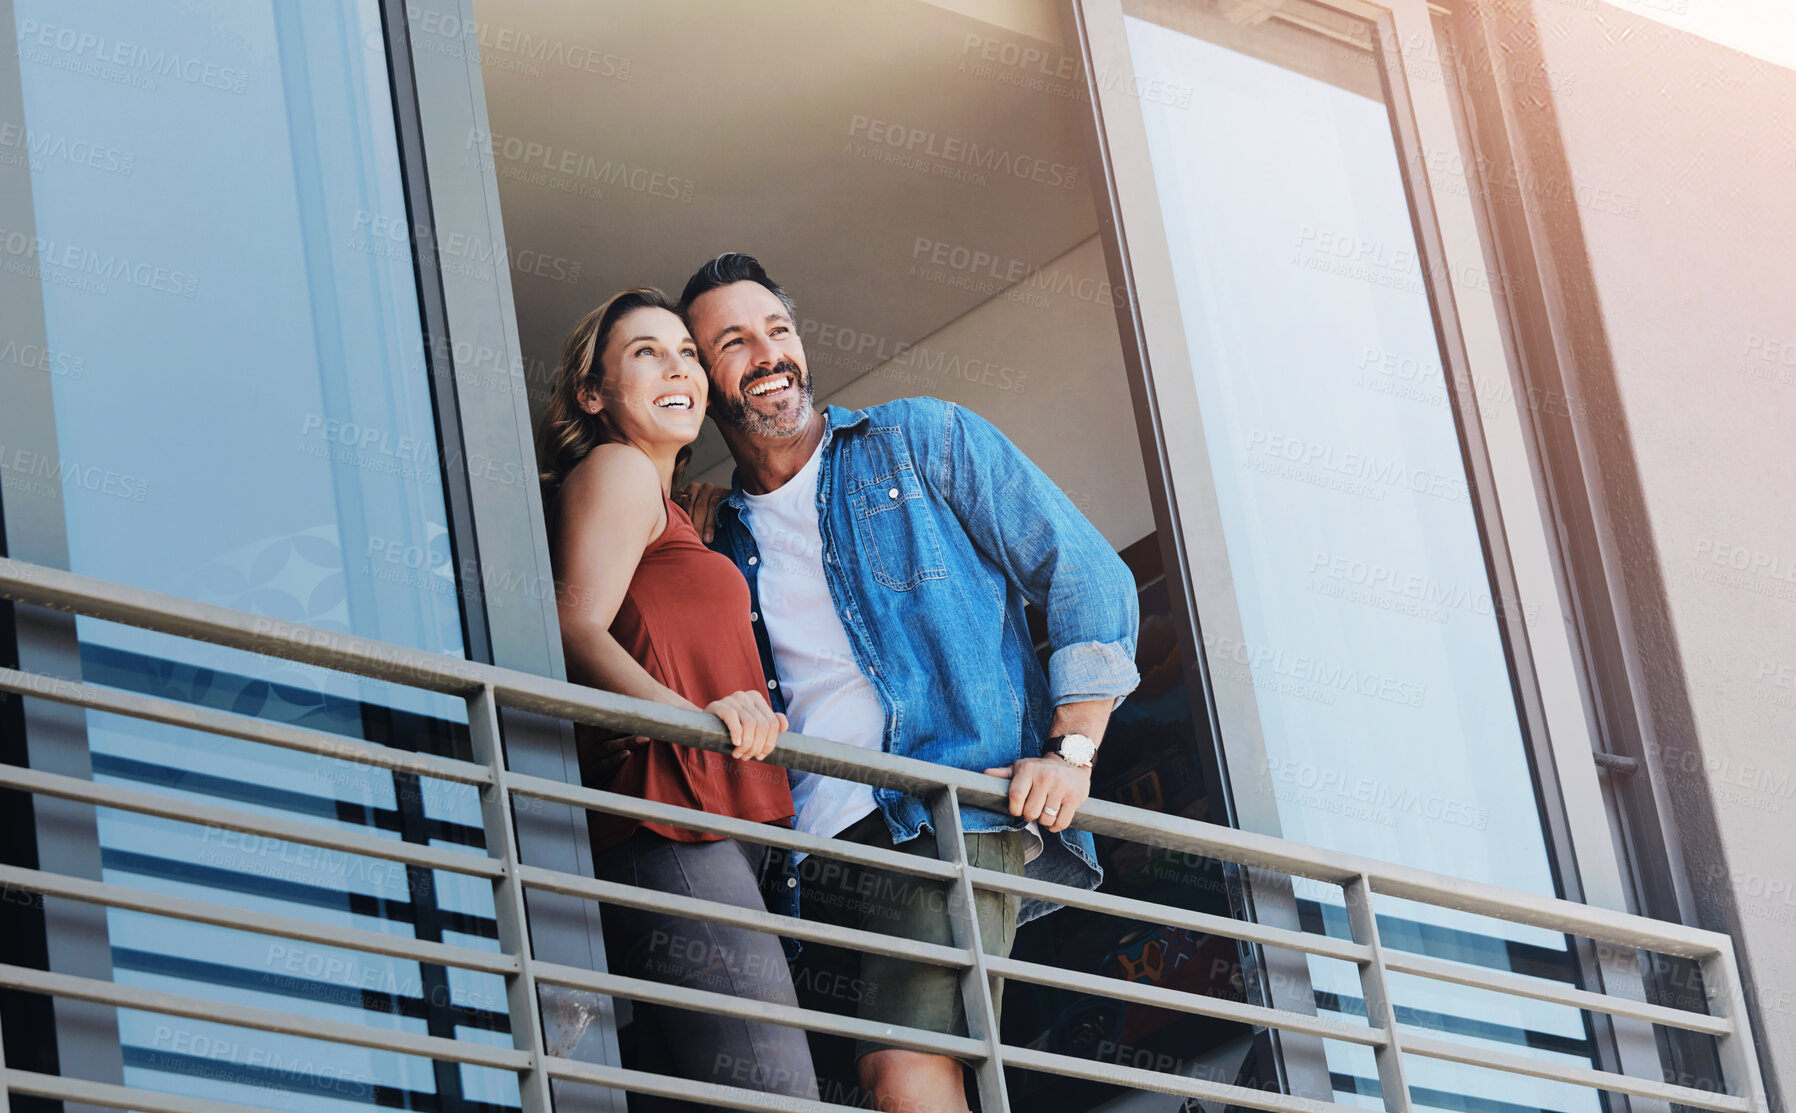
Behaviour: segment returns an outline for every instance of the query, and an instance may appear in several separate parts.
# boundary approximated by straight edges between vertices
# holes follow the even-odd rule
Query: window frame
[[[26,1029],[10,1008],[5,1030],[37,1032],[34,1049],[52,1057],[44,1067],[101,1081],[123,1083],[123,1060],[115,1009],[77,1002],[46,1001],[28,1012],[17,994],[9,996],[36,1025]],[[99,880],[101,856],[96,810],[93,806],[20,794],[18,801],[31,818],[32,845],[15,849],[34,858],[38,868]],[[7,757],[26,760],[31,767],[92,780],[86,711],[42,699],[20,698],[17,710],[6,708],[6,725],[23,725],[23,737],[8,747]],[[107,913],[104,907],[44,896],[41,915],[31,926],[43,934],[29,941],[53,972],[110,977],[112,969]],[[10,451],[23,450],[60,475],[61,460],[53,412],[53,375],[17,362],[0,368],[0,442]],[[75,616],[36,607],[0,602],[7,612],[6,630],[14,641],[0,649],[21,670],[82,678]],[[9,496],[0,489],[0,551],[13,558],[67,569],[69,558],[68,535],[62,500]],[[48,332],[41,280],[26,269],[0,271],[0,338],[47,351]],[[35,184],[25,163],[0,164],[0,225],[35,239]],[[0,54],[0,123],[26,127],[21,56],[15,49]],[[0,0],[0,26],[17,27],[13,0]]]
[[[440,298],[437,317],[426,316],[426,356],[439,401],[438,422],[453,425],[461,454],[452,460],[444,439],[445,480],[465,492],[450,508],[458,574],[466,610],[483,613],[489,638],[487,663],[566,680],[528,398],[530,381],[524,367],[490,138],[484,81],[475,34],[465,34],[456,52],[419,39],[436,28],[478,29],[472,0],[381,0],[422,305]],[[538,959],[608,973],[598,902],[532,889],[524,895],[532,952]],[[582,783],[572,724],[503,707],[498,712],[508,770],[578,785]],[[539,800],[534,808],[514,812],[519,854],[530,864],[591,877],[593,868],[585,811]],[[605,999],[571,1057],[622,1067],[616,1001]],[[624,1091],[556,1087],[555,1102],[561,1111],[625,1113]],[[468,266],[440,267],[435,246],[446,241],[493,268],[485,275]],[[551,1019],[538,998],[546,1036]]]
[[[1595,722],[1553,505],[1546,493],[1549,474],[1532,435],[1544,401],[1513,359],[1509,272],[1497,267],[1475,199],[1482,196],[1456,90],[1458,60],[1437,35],[1434,17],[1449,10],[1426,0],[1312,0],[1315,5],[1369,22],[1445,379],[1493,595],[1513,602],[1496,615],[1555,880],[1565,898],[1624,911],[1633,909],[1599,781]],[[1099,80],[1099,74],[1132,74],[1121,0],[1060,0],[1065,39],[1084,64],[1090,107],[1088,137],[1103,233],[1129,375],[1155,449],[1148,463],[1150,483],[1169,505],[1170,522],[1161,523],[1185,570],[1192,625],[1184,648],[1201,667],[1235,824],[1248,831],[1282,834],[1253,688],[1212,683],[1202,634],[1240,639],[1242,633],[1194,383],[1186,372],[1189,357],[1139,101],[1120,82]],[[1650,1026],[1586,1013],[1600,1068],[1657,1077],[1662,1065]],[[1292,1093],[1330,1089],[1320,1040],[1284,1036],[1280,1039],[1281,1079]],[[1633,955],[1618,957],[1573,939],[1585,987],[1644,993]],[[1281,879],[1256,877],[1252,902],[1269,923],[1295,915],[1289,885]],[[1271,990],[1276,1007],[1303,1008],[1311,987],[1302,961],[1278,966]],[[1430,168],[1427,151],[1458,154]],[[1503,384],[1509,390],[1482,394],[1475,384]],[[1639,1113],[1660,1113],[1658,1103],[1638,1101]],[[1626,1098],[1610,1095],[1611,1109],[1629,1109]]]
[[[1507,185],[1538,180],[1539,170],[1566,175],[1562,151],[1531,149],[1516,116],[1515,92],[1497,85],[1481,90],[1462,80],[1450,86],[1463,146],[1477,155],[1465,163],[1487,252],[1505,278],[1502,310],[1518,381],[1528,384],[1529,396],[1576,399],[1566,411],[1534,410],[1525,430],[1542,476],[1541,499],[1548,506],[1564,578],[1560,586],[1576,635],[1574,647],[1590,712],[1593,752],[1630,912],[1688,925],[1702,921],[1686,870],[1678,813],[1647,707],[1647,674],[1631,629],[1619,546],[1603,512],[1602,478],[1587,456],[1591,434],[1576,412],[1595,401],[1576,392],[1581,379],[1563,356],[1563,267],[1589,275],[1578,244],[1553,248],[1539,206],[1499,203]],[[1527,12],[1498,12],[1487,0],[1465,0],[1452,10],[1435,8],[1437,35],[1455,59],[1467,58],[1489,74],[1509,55],[1502,30],[1534,26]],[[1659,1033],[1659,1054],[1668,1077],[1717,1079],[1725,1076],[1713,1046],[1687,1033]],[[1681,959],[1656,955],[1642,981],[1648,1000],[1669,1002],[1688,998],[1703,988],[1701,973]],[[1557,116],[1543,97],[1545,132],[1558,142]],[[1674,685],[1667,692],[1688,721],[1688,702]],[[1521,62],[1545,67],[1537,48]]]

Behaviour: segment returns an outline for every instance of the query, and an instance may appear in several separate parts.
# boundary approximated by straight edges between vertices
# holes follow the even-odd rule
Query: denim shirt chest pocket
[[[917,472],[901,427],[870,427],[854,441],[846,462],[847,495],[862,553],[874,581],[896,591],[910,591],[927,580],[948,578],[947,564],[931,505]]]

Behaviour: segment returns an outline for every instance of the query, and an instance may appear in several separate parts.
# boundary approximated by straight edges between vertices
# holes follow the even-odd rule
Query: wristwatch
[[[1092,768],[1097,750],[1097,744],[1086,735],[1075,733],[1051,736],[1044,745],[1043,757],[1053,754],[1075,767],[1088,770]]]

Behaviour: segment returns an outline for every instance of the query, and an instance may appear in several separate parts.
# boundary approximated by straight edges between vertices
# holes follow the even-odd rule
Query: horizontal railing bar
[[[729,748],[727,734],[714,717],[550,679],[268,618],[0,557],[0,596],[436,691],[466,695],[490,684],[501,705],[719,751]],[[1365,875],[1377,893],[1618,944],[1693,958],[1731,952],[1732,942],[1723,934],[1578,904],[1308,846],[1277,838],[1097,800],[1082,806],[1076,826],[1093,832],[1337,885]],[[771,757],[788,768],[836,775],[925,795],[951,785],[966,803],[985,808],[1003,808],[1005,782],[979,774],[788,733]]]
[[[968,870],[975,886],[1093,911],[1252,942],[1355,963],[1371,961],[1369,948],[1348,940],[1280,928],[1094,891],[1057,884],[975,867]]]
[[[947,881],[955,878],[955,868],[939,859],[809,834],[776,824],[756,822],[533,776],[508,773],[507,784],[514,794],[617,815],[703,831],[751,842]]]
[[[1406,1031],[1402,1038],[1403,1050],[1407,1053],[1438,1059],[1655,1100],[1729,1113],[1749,1113],[1752,1107],[1748,1098],[1568,1064],[1493,1051],[1465,1044],[1415,1036]]]
[[[156,793],[111,785],[9,765],[0,765],[0,786],[197,825],[239,831],[358,855],[485,878],[503,877],[504,865],[491,857],[372,836],[358,832],[333,830],[317,824],[252,813]]]
[[[421,775],[462,784],[485,785],[492,783],[492,772],[480,764],[398,749],[261,718],[38,674],[0,667],[0,689],[61,703],[268,745],[392,771]]]
[[[1337,1103],[1140,1068],[1017,1047],[1008,1044],[1003,1046],[1003,1058],[1006,1066],[1144,1090],[1165,1093],[1228,1105],[1237,1105],[1279,1113],[1366,1113],[1362,1109]]]
[[[0,986],[40,994],[272,1032],[278,1034],[376,1049],[402,1054],[513,1071],[527,1069],[533,1060],[527,1052],[473,1042],[385,1029],[171,993],[106,981],[6,965],[0,967]]]
[[[409,938],[306,919],[193,900],[142,889],[10,866],[0,866],[0,886],[7,891],[22,890],[125,910],[309,942],[344,949],[506,976],[516,974],[521,966],[517,956]]]
[[[502,706],[633,734],[645,734],[664,741],[724,753],[732,748],[726,729],[712,715],[507,670],[494,685],[495,696]],[[1006,810],[1006,781],[916,759],[844,745],[838,742],[787,732],[767,760],[793,770],[836,776],[925,797],[950,784],[963,788],[977,806]]]
[[[1075,826],[1100,834],[1336,884],[1367,874],[1376,892],[1605,941],[1693,958],[1732,946],[1726,935],[1521,892],[1336,852],[1324,852],[1285,840],[1096,799],[1082,805]],[[964,803],[999,811],[1007,809],[1007,783],[998,778],[786,732],[768,760],[796,770],[839,776],[925,795],[953,785]],[[729,749],[728,735],[711,716],[638,700],[628,715],[602,712],[598,706],[627,698],[516,673],[507,673],[507,682],[495,685],[495,697],[504,705],[554,717],[652,734],[667,741],[721,752]]]
[[[281,620],[7,558],[0,558],[0,595],[16,600],[190,639],[452,695],[470,695],[499,670],[473,662]]]
[[[1714,1035],[1727,1035],[1733,1027],[1728,1019],[1588,991],[1497,970],[1387,949],[1383,952],[1387,970],[1623,1017]]]
[[[1340,885],[1366,874],[1378,893],[1625,945],[1698,958],[1732,946],[1727,935],[1522,892],[1308,846],[1272,837],[1100,800],[1088,800],[1080,809],[1075,826],[1095,833]],[[786,732],[768,759],[790,769],[827,774],[928,795],[952,785],[964,804],[1000,811],[1008,810],[1007,782],[999,778]],[[509,682],[494,687],[501,704],[550,716],[651,733],[663,740],[721,752],[729,749],[728,735],[711,716],[640,701],[632,701],[653,715],[624,722],[595,711],[596,703],[627,698],[560,683],[570,695],[544,695],[545,687],[559,683],[508,672]]]
[[[525,886],[628,907],[651,910],[714,923],[724,923],[764,932],[848,949],[882,954],[957,969],[970,965],[970,955],[963,950],[880,933],[807,921],[756,909],[677,895],[529,866],[519,866],[518,878]]]
[[[142,1113],[277,1113],[269,1108],[163,1093],[119,1085],[13,1069],[0,1070],[0,1084],[9,1092],[89,1105],[138,1111]]]
[[[1723,934],[1598,907],[1493,886],[1365,859],[1365,873],[1375,893],[1605,942],[1664,954],[1698,959],[1727,950],[1733,943]]]
[[[986,966],[991,975],[1074,990],[1130,1002],[1231,1021],[1257,1027],[1268,1027],[1371,1047],[1382,1047],[1388,1042],[1385,1033],[1375,1028],[1188,992],[1038,964],[1007,957],[987,956]]]
[[[1088,800],[1080,809],[1074,825],[1091,832],[1289,875],[1343,885],[1364,874],[1377,893],[1613,943],[1697,958],[1732,946],[1727,935],[1518,891],[1340,852],[1322,850],[1276,838],[1100,800]],[[944,776],[977,777],[945,769]]]
[[[905,1026],[889,1025],[844,1015],[762,1001],[719,992],[676,986],[644,979],[538,962],[534,964],[537,983],[600,993],[675,1008],[869,1040],[903,1048],[965,1059],[983,1059],[987,1053],[983,1041]]]
[[[544,1069],[552,1079],[590,1085],[690,1102],[700,1106],[717,1106],[757,1113],[866,1113],[859,1107],[791,1097],[612,1066],[549,1056],[544,1061]]]

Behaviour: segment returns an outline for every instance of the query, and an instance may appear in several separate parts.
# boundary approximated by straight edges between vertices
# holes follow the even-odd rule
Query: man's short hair
[[[745,281],[759,284],[773,294],[783,305],[788,315],[796,321],[795,303],[785,290],[770,278],[765,269],[753,256],[738,252],[726,252],[707,262],[694,273],[683,289],[678,310],[683,319],[689,317],[691,306],[700,296],[717,288]]]

